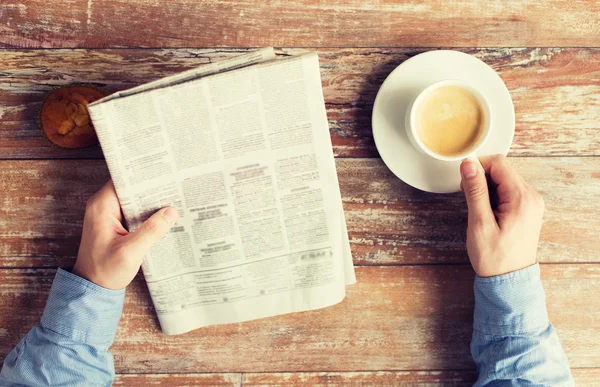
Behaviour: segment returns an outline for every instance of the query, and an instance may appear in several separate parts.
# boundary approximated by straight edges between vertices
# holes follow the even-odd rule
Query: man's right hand
[[[478,277],[491,277],[519,270],[536,263],[536,256],[544,209],[544,202],[541,196],[524,181],[516,172],[503,155],[480,157],[480,164],[473,160],[464,160],[460,167],[462,180],[461,187],[465,194],[468,207],[467,249],[470,261]],[[496,192],[490,193],[497,196],[497,206],[493,209],[491,203],[486,174]]]

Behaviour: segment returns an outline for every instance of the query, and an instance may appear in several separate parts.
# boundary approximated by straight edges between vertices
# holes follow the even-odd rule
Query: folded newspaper
[[[181,214],[178,223],[145,257],[142,268],[163,332],[167,334],[180,334],[203,326],[237,322],[326,307],[340,302],[345,297],[345,286],[356,282],[322,93],[318,56],[315,52],[276,60],[273,48],[266,48],[224,61],[207,65],[108,96],[88,106],[129,229],[134,231],[155,211],[165,206],[175,206]]]

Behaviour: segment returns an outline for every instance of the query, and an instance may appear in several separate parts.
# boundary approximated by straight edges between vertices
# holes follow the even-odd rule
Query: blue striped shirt
[[[105,289],[67,271],[59,268],[55,277],[46,306],[39,324],[30,331],[5,358],[3,367],[0,373],[0,386],[110,386],[114,378],[114,369],[113,358],[108,349],[114,340],[123,305],[125,291]]]
[[[548,318],[545,301],[545,297],[540,278],[540,265],[536,264],[521,270],[496,277],[482,278],[476,277],[474,284],[475,298],[474,323],[471,352],[477,366],[478,372],[477,386],[491,385],[496,386],[565,386],[574,385],[567,359],[558,339],[557,335]]]
[[[33,328],[7,356],[0,374],[0,386],[110,386],[114,377],[113,357],[108,350],[114,339],[124,300],[124,290],[116,291],[105,289],[87,281],[65,270],[58,269],[40,324]],[[538,264],[522,270],[497,277],[474,279],[475,298],[474,327],[471,349],[478,371],[477,386],[490,385],[498,386],[527,385],[573,385],[568,362],[547,315],[544,294],[540,280],[540,269]]]

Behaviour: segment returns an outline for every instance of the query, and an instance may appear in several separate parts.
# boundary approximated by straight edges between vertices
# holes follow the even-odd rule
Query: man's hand
[[[544,209],[544,202],[541,196],[524,181],[516,172],[505,157],[501,155],[480,158],[481,165],[474,160],[464,160],[460,168],[462,178],[461,189],[465,192],[468,208],[467,251],[472,265],[478,276],[483,277],[495,276],[519,270],[536,263],[536,256]],[[490,194],[497,205],[492,209]],[[487,172],[492,192],[488,190]]]
[[[119,202],[111,179],[102,188],[87,201],[81,242],[76,263],[73,269],[73,273],[107,289],[122,289],[130,283],[138,271],[144,257],[153,245],[157,242],[168,232],[178,219],[178,212],[172,207],[163,208],[154,214],[135,232],[129,233],[122,225],[122,217]]]

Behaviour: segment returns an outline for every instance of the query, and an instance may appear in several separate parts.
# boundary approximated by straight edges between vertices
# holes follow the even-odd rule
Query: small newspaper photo
[[[184,333],[204,326],[239,322],[326,307],[341,302],[345,296],[345,287],[356,282],[323,96],[317,52],[277,59],[273,48],[265,48],[220,62],[210,64],[111,95],[88,106],[129,230],[134,231],[154,212],[166,206],[175,206],[181,215],[177,224],[145,257],[142,268],[163,332],[168,335]]]

